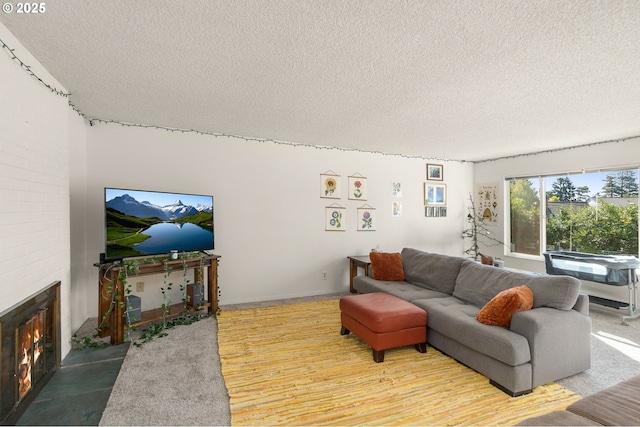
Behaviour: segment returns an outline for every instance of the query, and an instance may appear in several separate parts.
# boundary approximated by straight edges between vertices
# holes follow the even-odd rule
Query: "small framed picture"
[[[376,231],[376,223],[375,219],[376,209],[367,205],[357,209],[358,223],[358,231]]]
[[[427,180],[430,180],[443,181],[443,165],[433,164],[428,164],[426,165],[427,173]]]
[[[320,183],[321,191],[320,198],[341,199],[340,192],[340,187],[339,182],[340,176],[330,171],[320,174]]]
[[[399,182],[392,182],[392,196],[396,197],[400,197],[402,196],[402,192],[401,183]]]
[[[392,216],[395,217],[400,217],[402,212],[402,206],[401,202],[397,201],[393,201],[392,204]]]
[[[424,205],[446,205],[446,184],[435,184],[426,182],[424,185]]]
[[[446,217],[447,215],[447,207],[445,206],[425,206],[425,217]]]
[[[325,231],[346,231],[346,208],[339,206],[327,206],[325,209]]]
[[[359,175],[350,176],[348,177],[349,193],[348,200],[367,200],[367,178],[362,176],[358,174]]]

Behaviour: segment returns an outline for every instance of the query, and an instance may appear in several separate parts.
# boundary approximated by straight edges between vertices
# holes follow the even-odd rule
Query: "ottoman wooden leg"
[[[372,348],[373,355],[373,359],[376,363],[380,363],[384,361],[384,358],[385,350],[380,350],[380,351],[373,349]]]
[[[419,343],[415,344],[415,349],[421,353],[426,353],[427,351],[427,344],[426,342],[424,343]]]
[[[343,335],[348,335],[350,333],[349,329],[348,329],[343,326],[341,326],[341,329],[340,334]]]

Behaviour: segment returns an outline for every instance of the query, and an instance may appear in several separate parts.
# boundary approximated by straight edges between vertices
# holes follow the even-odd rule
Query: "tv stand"
[[[100,337],[110,336],[110,344],[115,345],[124,343],[126,322],[124,315],[126,309],[124,284],[121,278],[121,271],[127,267],[122,263],[104,263],[95,265],[99,267],[98,294],[99,301],[98,328]],[[129,280],[133,277],[158,274],[164,274],[169,267],[175,271],[185,268],[194,270],[194,283],[204,283],[204,269],[207,269],[206,291],[208,300],[204,300],[200,306],[193,309],[200,310],[207,308],[209,313],[215,314],[218,309],[218,263],[221,256],[205,254],[201,257],[159,261],[139,264],[137,273],[126,273]],[[141,326],[163,320],[163,310],[159,308],[142,312],[141,319],[131,323],[132,327]],[[171,306],[170,314],[164,317],[176,317],[184,313],[184,304],[175,304]],[[109,311],[113,303],[113,309]],[[116,296],[114,301],[114,291]]]

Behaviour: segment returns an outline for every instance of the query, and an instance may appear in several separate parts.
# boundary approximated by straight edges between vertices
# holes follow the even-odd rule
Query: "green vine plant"
[[[166,330],[171,329],[178,325],[189,325],[212,315],[208,313],[204,314],[196,312],[197,308],[191,307],[189,298],[186,292],[189,281],[187,277],[187,264],[186,259],[183,263],[182,283],[180,285],[180,290],[182,294],[182,298],[183,308],[182,315],[169,319],[168,317],[171,313],[171,301],[167,292],[171,290],[173,283],[169,281],[169,277],[173,270],[170,266],[165,266],[164,285],[161,289],[163,296],[163,303],[161,307],[163,311],[163,316],[162,323],[151,325],[144,331],[138,341],[133,341],[134,345],[139,346],[154,339],[168,335]],[[203,265],[201,258],[201,266]]]
[[[173,283],[169,281],[169,277],[173,271],[172,267],[166,263],[168,257],[152,257],[139,259],[123,260],[118,278],[123,285],[124,299],[120,292],[115,290],[114,282],[110,282],[106,289],[107,295],[111,296],[109,307],[100,320],[98,325],[92,336],[79,338],[74,334],[71,341],[80,348],[98,348],[108,346],[108,342],[100,341],[100,331],[108,326],[108,321],[117,303],[123,311],[126,327],[125,341],[140,346],[154,339],[168,335],[166,330],[171,329],[178,325],[189,325],[212,315],[211,314],[196,312],[200,308],[190,306],[189,298],[186,292],[189,281],[187,277],[187,260],[200,257],[201,266],[205,265],[202,253],[194,253],[184,253],[180,256],[183,261],[183,267],[182,282],[179,287],[182,294],[183,311],[180,316],[169,318],[171,314],[171,302],[168,292],[172,289]],[[136,275],[140,272],[140,264],[165,263],[165,270],[161,292],[163,296],[162,313],[162,322],[157,324],[151,324],[142,332],[138,340],[133,340],[130,333],[137,330],[134,324],[138,321],[131,313],[133,308],[129,302],[128,296],[132,294],[132,288],[128,279],[130,275]],[[219,307],[215,315],[220,313]]]
[[[108,325],[108,321],[116,305],[119,304],[124,310],[127,325],[130,326],[136,319],[130,317],[131,306],[128,302],[127,296],[131,294],[132,290],[128,280],[129,273],[136,275],[139,271],[140,260],[128,260],[123,265],[124,268],[120,269],[118,278],[123,285],[125,300],[120,302],[122,294],[120,291],[115,291],[114,283],[104,278],[104,280],[109,282],[106,291],[107,295],[111,295],[109,307],[100,320],[96,329],[90,338],[89,336],[79,338],[76,333],[72,337],[72,342],[81,348],[98,348],[110,345],[103,341],[99,340],[101,330],[105,329]],[[130,329],[128,326],[127,331],[127,340],[130,336]]]
[[[163,303],[161,306],[163,315],[162,319],[163,327],[164,325],[166,328],[167,316],[171,314],[171,301],[169,297],[167,292],[172,290],[173,283],[169,281],[169,277],[174,269],[166,264],[165,266],[165,272],[163,281],[164,285],[161,289],[161,292],[163,296]]]
[[[183,261],[183,280],[181,285],[180,283],[180,289],[182,296],[182,300],[181,300],[185,309],[187,309],[189,301],[188,302],[187,288],[189,281],[187,278],[187,265],[186,261]]]

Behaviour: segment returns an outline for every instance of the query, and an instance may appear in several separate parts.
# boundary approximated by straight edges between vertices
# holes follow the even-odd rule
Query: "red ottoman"
[[[388,349],[415,344],[415,349],[424,354],[427,350],[426,342],[427,338],[427,313],[420,308],[408,302],[387,293],[378,292],[346,296],[340,299],[341,321],[341,334],[346,335],[352,332],[363,341],[372,347],[374,362],[384,362],[384,351]]]

